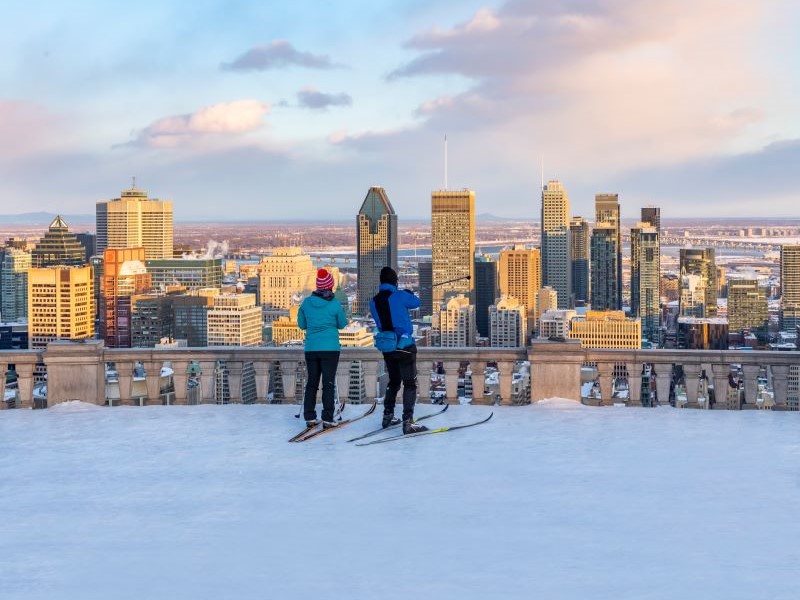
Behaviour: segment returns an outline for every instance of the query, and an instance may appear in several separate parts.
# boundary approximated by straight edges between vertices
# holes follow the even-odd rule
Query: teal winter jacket
[[[332,295],[327,298],[315,292],[303,300],[298,313],[298,324],[299,328],[306,331],[305,346],[305,351],[337,351],[341,349],[338,330],[344,328],[347,324],[347,319],[340,302]]]

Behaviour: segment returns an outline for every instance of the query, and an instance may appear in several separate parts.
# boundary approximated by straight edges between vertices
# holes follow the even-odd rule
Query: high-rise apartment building
[[[590,231],[588,221],[580,216],[575,216],[570,219],[570,234],[572,275],[572,297],[575,304],[582,306],[590,301]]]
[[[446,299],[462,293],[470,303],[474,300],[475,209],[475,193],[467,189],[458,191],[441,190],[432,192],[431,203],[432,278],[434,287],[432,293],[433,309],[437,312]]]
[[[491,347],[524,347],[527,343],[527,325],[528,311],[526,306],[513,297],[503,296],[498,302],[489,307],[490,334],[489,338]]]
[[[444,347],[466,347],[475,346],[476,331],[475,322],[475,307],[465,295],[459,295],[449,299],[439,311],[438,316],[438,328],[439,346]]]
[[[263,338],[262,323],[262,310],[256,303],[255,294],[220,294],[213,297],[213,305],[208,311],[208,346],[257,346],[261,344]]]
[[[646,223],[655,228],[660,238],[661,236],[661,221],[660,208],[653,206],[641,207],[641,222]]]
[[[475,276],[475,286],[476,326],[479,337],[489,338],[489,307],[493,305],[498,297],[498,282],[497,263],[490,256],[480,254],[475,256],[474,272]]]
[[[621,294],[620,281],[617,276],[619,269],[619,262],[620,256],[617,243],[618,239],[618,227],[610,223],[597,223],[592,231],[591,240],[591,267],[590,302],[593,310],[621,310]]]
[[[420,261],[418,264],[418,278],[419,280],[418,293],[420,300],[420,312],[421,316],[433,316],[432,261]]]
[[[780,254],[781,294],[781,318],[780,322],[781,330],[795,332],[800,324],[800,245],[782,245]]]
[[[84,267],[63,267],[31,268],[28,272],[28,307],[29,341],[30,349],[43,349],[50,341],[92,339],[94,335],[93,271],[91,266]]]
[[[131,343],[132,347],[154,347],[164,338],[175,340],[185,340],[188,347],[204,347],[208,345],[207,327],[208,311],[213,305],[213,297],[219,292],[214,289],[214,293],[206,294],[195,292],[186,293],[182,292],[159,295],[146,294],[132,297]]]
[[[529,328],[535,328],[538,311],[537,298],[538,291],[541,287],[541,254],[539,249],[528,249],[521,245],[515,245],[513,249],[507,249],[501,250],[499,258],[499,271],[500,295],[515,298],[520,304],[525,306],[526,314],[526,321]],[[526,336],[533,332],[526,330]]]
[[[758,281],[754,279],[729,279],[728,284],[727,316],[730,332],[738,332],[744,329],[750,330],[764,340],[769,320],[768,303],[766,289],[759,286]]]
[[[643,338],[656,345],[660,344],[660,244],[658,230],[652,225],[642,222],[631,228],[631,315],[640,318]]]
[[[355,315],[369,315],[369,301],[378,292],[380,270],[386,266],[398,271],[398,249],[397,216],[383,187],[371,187],[368,192],[356,217],[357,236],[357,293],[354,310]]]
[[[287,310],[293,305],[299,305],[303,297],[314,291],[317,270],[314,266],[310,256],[303,253],[301,247],[283,247],[274,249],[271,256],[262,257],[259,267],[259,298],[262,305],[270,308]]]
[[[558,295],[556,290],[549,286],[543,286],[537,293],[537,318],[541,316],[544,312],[558,308]]]
[[[132,344],[131,329],[132,307],[132,297],[151,289],[151,277],[145,266],[145,251],[143,247],[136,248],[106,248],[104,252],[104,271],[102,281],[101,302],[102,306],[101,327],[101,335],[107,348],[129,348]]]
[[[145,261],[145,265],[152,278],[152,285],[154,289],[161,290],[174,286],[181,286],[191,290],[211,288],[219,288],[222,284],[222,258],[200,258],[188,257],[186,258],[154,259]]]
[[[569,201],[567,193],[560,181],[550,180],[542,191],[541,222],[541,241],[542,285],[552,287],[557,293],[558,308],[569,308],[571,299],[572,283],[572,269],[569,214]]]
[[[9,323],[27,319],[28,303],[28,285],[27,281],[28,272],[31,267],[31,254],[25,251],[14,248],[6,248],[2,255],[2,264],[0,264],[0,321]]]
[[[618,194],[595,194],[595,218],[596,224],[604,223],[613,227],[616,232],[615,242],[616,252],[616,286],[617,293],[616,304],[610,307],[610,309],[622,310],[622,244],[620,207]]]
[[[34,248],[31,254],[32,267],[41,268],[56,266],[82,266],[86,263],[85,258],[85,250],[61,216],[57,216],[51,223],[47,231]]]
[[[148,197],[146,191],[135,189],[135,185],[130,189],[122,192],[119,198],[96,203],[96,254],[101,254],[108,248],[144,247],[146,259],[173,259],[173,206],[171,201],[164,201]]]
[[[680,248],[680,277],[679,282],[680,304],[680,316],[709,317],[715,317],[717,313],[717,277],[715,261],[715,252],[713,248]]]
[[[545,339],[553,338],[561,340],[567,339],[569,335],[571,321],[576,315],[575,310],[562,310],[552,309],[544,312],[541,316],[539,322],[539,337]]]
[[[639,319],[627,318],[623,311],[598,311],[588,310],[584,318],[578,317],[572,319],[569,335],[571,339],[579,339],[583,347],[592,348],[625,349],[641,349],[641,323]]]

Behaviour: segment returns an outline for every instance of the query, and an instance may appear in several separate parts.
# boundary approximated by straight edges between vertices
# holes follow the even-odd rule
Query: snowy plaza
[[[44,411],[17,410],[0,412],[0,486],[4,508],[0,523],[0,596],[3,600],[184,598],[469,599],[497,598],[800,599],[800,519],[800,421],[787,412],[593,408],[553,399],[526,407],[456,406],[426,423],[433,427],[473,421],[494,411],[494,418],[480,427],[359,448],[344,441],[377,426],[380,413],[300,445],[285,441],[301,427],[293,406],[274,405],[107,408],[72,402]],[[364,407],[349,406],[345,416],[359,413]],[[421,405],[418,416],[438,408]]]

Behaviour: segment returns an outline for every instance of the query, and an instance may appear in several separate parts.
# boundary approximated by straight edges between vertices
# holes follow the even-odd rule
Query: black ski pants
[[[417,376],[416,361],[417,349],[415,345],[404,349],[383,354],[389,380],[384,400],[384,412],[393,413],[395,407],[397,395],[402,383],[403,391],[403,413],[402,417],[404,421],[413,419],[414,408],[416,400],[417,388]]]
[[[305,358],[307,370],[307,380],[304,397],[304,420],[312,420],[316,418],[316,398],[320,382],[322,378],[322,420],[332,422],[334,417],[335,403],[335,378],[340,355],[340,351],[310,351],[305,353]]]

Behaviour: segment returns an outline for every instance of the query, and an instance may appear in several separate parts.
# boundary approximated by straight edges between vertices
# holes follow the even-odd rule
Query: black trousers
[[[304,397],[304,420],[312,420],[316,418],[316,398],[321,378],[322,380],[322,420],[332,422],[334,417],[335,403],[335,378],[340,355],[340,351],[311,351],[305,353],[305,360],[308,374]]]
[[[416,360],[417,350],[416,346],[411,346],[405,349],[383,354],[389,380],[384,401],[384,412],[392,413],[395,407],[397,395],[402,383],[403,391],[403,420],[409,420],[413,419],[414,406],[416,401],[417,387],[417,377]]]

